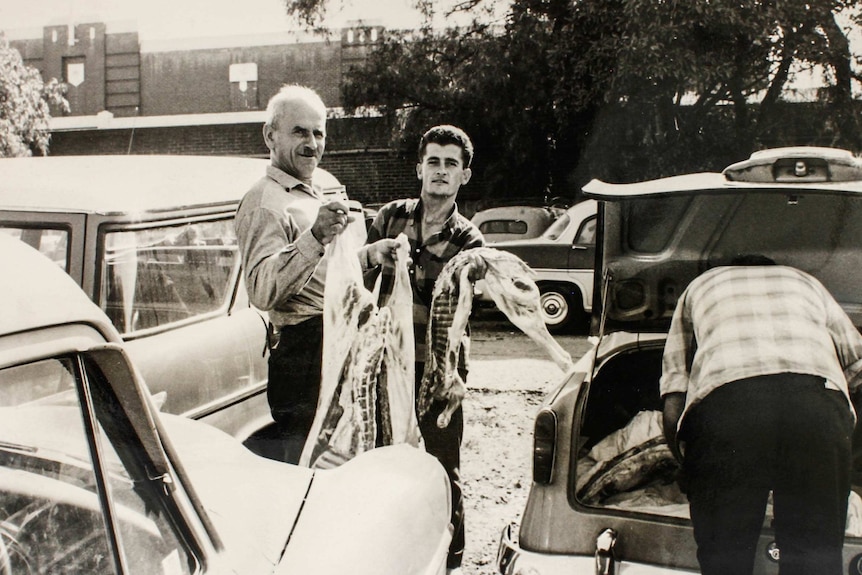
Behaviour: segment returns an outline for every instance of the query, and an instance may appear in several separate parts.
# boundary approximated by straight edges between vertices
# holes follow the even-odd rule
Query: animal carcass
[[[299,463],[311,467],[328,468],[337,466],[358,454],[374,448],[379,436],[383,445],[405,443],[418,446],[420,438],[414,407],[415,352],[412,321],[412,297],[407,266],[409,248],[406,237],[401,234],[396,259],[396,273],[392,295],[383,307],[376,306],[377,294],[365,288],[356,252],[357,247],[348,236],[340,236],[332,243],[324,294],[324,335],[321,389],[317,412]]]
[[[467,389],[457,371],[459,354],[472,306],[473,296],[473,284],[484,277],[487,291],[497,306],[511,322],[545,350],[556,364],[565,372],[572,368],[571,356],[551,337],[541,316],[539,291],[532,277],[532,271],[523,261],[511,253],[487,247],[481,247],[463,251],[451,259],[443,269],[434,287],[427,336],[427,355],[418,400],[418,409],[420,417],[427,413],[434,400],[445,400],[448,407],[438,416],[437,427],[447,427],[452,415],[463,399]]]

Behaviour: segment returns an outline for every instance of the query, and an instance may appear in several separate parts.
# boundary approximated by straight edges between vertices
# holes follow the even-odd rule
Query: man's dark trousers
[[[281,328],[279,342],[270,354],[267,396],[272,415],[277,425],[284,455],[283,460],[289,463],[297,463],[314,420],[320,390],[322,357],[323,325],[322,316],[317,316],[295,325],[288,325]]]
[[[460,470],[460,451],[464,428],[463,409],[459,406],[455,411],[448,426],[442,429],[437,426],[437,418],[446,406],[445,401],[434,401],[426,415],[418,420],[426,451],[437,458],[445,470],[450,481],[452,500],[451,522],[454,530],[447,561],[447,568],[461,567],[465,545],[464,503]],[[416,396],[417,399],[425,363],[416,363]],[[462,379],[466,382],[466,374],[459,370]]]
[[[685,442],[684,471],[688,481],[688,495],[700,566],[704,575],[751,574],[758,540],[763,525],[768,496],[772,490],[775,536],[780,554],[781,575],[838,575],[842,574],[842,550],[850,485],[851,441],[854,423],[848,402],[842,392],[825,388],[823,377],[795,374],[776,374],[745,379],[725,384],[712,392],[685,417],[679,438]]]

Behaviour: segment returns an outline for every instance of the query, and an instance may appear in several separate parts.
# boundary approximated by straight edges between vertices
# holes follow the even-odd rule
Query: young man
[[[275,457],[291,463],[297,462],[313,420],[317,404],[321,376],[323,295],[327,264],[324,247],[346,229],[349,222],[348,208],[343,202],[333,201],[325,203],[312,177],[325,149],[326,129],[326,108],[319,96],[310,89],[296,85],[283,87],[269,102],[263,136],[270,153],[271,164],[262,178],[246,193],[237,210],[236,221],[237,238],[250,302],[261,310],[268,311],[272,330],[280,336],[270,353],[267,395],[272,415],[277,425],[281,444]]]
[[[457,211],[456,198],[460,187],[470,181],[473,147],[468,135],[456,126],[442,125],[431,128],[422,137],[419,146],[419,162],[416,169],[421,188],[419,199],[404,199],[391,202],[379,211],[368,233],[367,246],[359,255],[365,267],[378,268],[381,275],[381,300],[391,293],[394,268],[385,264],[393,247],[395,237],[403,232],[409,240],[412,263],[410,273],[414,304],[413,314],[416,349],[416,389],[417,395],[424,367],[426,334],[434,285],[442,269],[451,258],[463,250],[483,246],[484,240],[478,229]],[[465,544],[463,499],[460,476],[460,449],[463,433],[463,412],[459,406],[448,427],[441,429],[436,426],[437,417],[446,403],[437,401],[426,415],[418,421],[427,452],[437,457],[449,475],[453,498],[452,522],[455,529],[447,563],[450,573],[459,573]],[[467,376],[466,346],[462,345],[458,370],[465,381]]]

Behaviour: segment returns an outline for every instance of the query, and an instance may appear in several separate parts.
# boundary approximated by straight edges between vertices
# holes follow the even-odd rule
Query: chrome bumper
[[[607,529],[598,534],[596,541],[596,551],[594,556],[541,553],[521,549],[514,539],[514,525],[507,525],[502,532],[497,557],[497,572],[502,575],[583,575],[620,573],[624,570],[642,575],[672,575],[691,574],[695,572],[667,567],[620,561],[614,557],[613,551],[616,535],[613,530]]]
[[[507,525],[502,531],[497,557],[497,571],[502,575],[570,575],[577,574],[590,575],[596,572],[596,563],[595,558],[587,556],[547,554],[532,552],[521,549],[514,539],[514,525]]]

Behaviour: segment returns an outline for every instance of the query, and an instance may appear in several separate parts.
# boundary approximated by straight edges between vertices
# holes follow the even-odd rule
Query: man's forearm
[[[685,393],[677,392],[673,392],[664,395],[663,412],[663,430],[668,446],[678,461],[682,461],[682,455],[680,452],[677,440],[677,428],[685,406]]]

